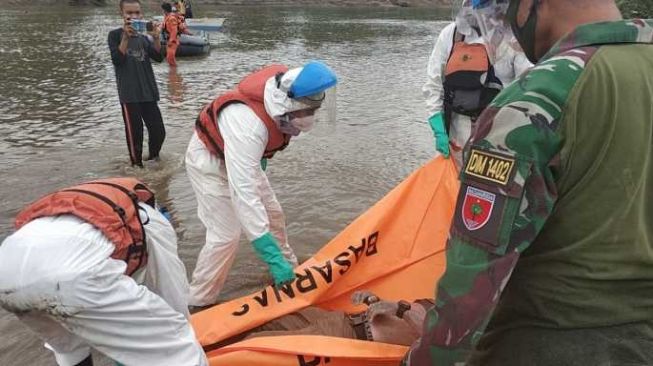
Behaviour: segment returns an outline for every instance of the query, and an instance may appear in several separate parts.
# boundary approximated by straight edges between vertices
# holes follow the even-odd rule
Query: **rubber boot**
[[[93,362],[92,357],[90,354],[88,357],[83,360],[79,363],[74,366],[93,366]]]

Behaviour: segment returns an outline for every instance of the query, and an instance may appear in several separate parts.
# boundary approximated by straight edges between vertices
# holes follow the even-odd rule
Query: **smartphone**
[[[140,19],[134,19],[130,21],[131,26],[133,27],[135,31],[139,33],[144,34],[149,31],[153,31],[153,23],[150,21],[148,21]]]

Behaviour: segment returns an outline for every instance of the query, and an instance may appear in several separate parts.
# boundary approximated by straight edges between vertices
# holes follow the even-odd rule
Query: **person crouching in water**
[[[163,3],[161,6],[164,12],[164,17],[162,25],[162,30],[166,36],[167,47],[166,48],[166,60],[170,66],[176,66],[176,52],[180,42],[179,34],[192,34],[187,28],[184,17],[180,14],[173,11],[173,6],[169,3]]]
[[[199,307],[214,304],[224,284],[235,257],[242,228],[258,255],[268,266],[275,283],[280,285],[295,278],[293,267],[297,265],[297,259],[287,240],[284,215],[264,171],[267,160],[288,145],[292,137],[308,131],[314,126],[315,113],[325,98],[325,91],[337,84],[336,75],[325,64],[313,61],[300,68],[290,69],[281,65],[268,66],[244,78],[235,89],[220,96],[204,108],[197,119],[195,132],[190,142],[185,159],[186,169],[198,202],[198,216],[206,228],[206,242],[200,253],[192,278],[189,305]]]
[[[178,257],[175,231],[165,217],[155,209],[154,195],[144,184],[133,178],[114,178],[89,182],[54,192],[27,206],[16,218],[16,231],[0,245],[0,306],[15,315],[44,341],[55,357],[57,364],[63,366],[92,366],[91,347],[123,365],[155,365],[202,366],[208,363],[188,321],[187,297],[188,287],[184,265]],[[139,285],[134,278],[143,276],[147,287]]]

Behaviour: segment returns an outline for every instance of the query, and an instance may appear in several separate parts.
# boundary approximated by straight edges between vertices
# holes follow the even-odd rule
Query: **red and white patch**
[[[477,230],[486,225],[490,218],[496,199],[496,195],[494,194],[474,187],[468,186],[466,192],[461,213],[464,225],[468,230],[473,231]]]

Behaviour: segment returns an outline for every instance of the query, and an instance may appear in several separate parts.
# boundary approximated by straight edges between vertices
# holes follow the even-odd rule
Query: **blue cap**
[[[303,66],[302,70],[297,76],[290,87],[288,92],[288,96],[294,99],[311,96],[323,92],[337,84],[337,79],[336,75],[328,66],[321,62],[317,61],[311,61]]]
[[[482,8],[488,5],[493,1],[491,0],[472,0],[472,7],[475,9]]]
[[[507,6],[512,1],[510,0],[472,0],[472,8],[475,9],[480,9],[488,7],[494,5],[503,5]]]

